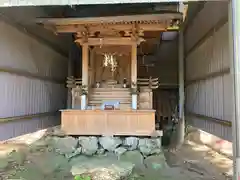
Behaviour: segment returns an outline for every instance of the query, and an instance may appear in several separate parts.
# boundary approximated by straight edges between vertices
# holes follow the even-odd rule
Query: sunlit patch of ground
[[[220,180],[231,179],[231,177],[226,177],[225,174],[230,171],[231,171],[233,164],[232,160],[216,152],[207,146],[198,144],[191,141],[186,141],[186,143],[177,151],[173,153],[171,152],[166,152],[166,156],[169,164],[173,166],[179,166],[184,168],[191,172],[202,175],[202,179],[215,179]]]

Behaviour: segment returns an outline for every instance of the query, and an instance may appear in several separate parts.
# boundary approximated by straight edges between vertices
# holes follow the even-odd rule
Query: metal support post
[[[178,42],[178,57],[179,75],[179,119],[177,131],[177,146],[181,146],[183,144],[185,135],[185,123],[184,106],[184,42],[183,31],[181,30],[179,31]]]
[[[240,178],[240,130],[239,132],[240,126],[240,58],[239,54],[240,42],[240,10],[239,12],[240,5],[240,1],[238,0],[230,0],[229,5],[229,20],[228,18],[229,26],[229,43],[230,56],[231,66],[231,73],[233,81],[233,111],[232,122],[233,144],[233,153],[234,159],[233,157],[234,165],[233,164],[234,171],[234,175],[233,179],[235,180],[239,180]]]

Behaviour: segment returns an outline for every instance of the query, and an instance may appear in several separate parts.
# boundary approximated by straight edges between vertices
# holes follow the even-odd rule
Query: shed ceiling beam
[[[62,1],[56,0],[50,0],[52,1],[46,0],[40,0],[42,1],[36,0],[23,0],[19,1],[7,0],[4,0],[0,1],[0,7],[4,7],[21,6],[65,6],[82,5],[101,4],[120,4],[139,3],[150,3],[148,2],[155,3],[161,3],[165,2],[166,3],[185,2],[197,2],[202,0],[150,0],[152,1],[146,0],[114,0],[116,1],[108,0],[97,0],[99,1],[91,0],[60,0]],[[221,0],[224,1],[228,1],[226,0]]]

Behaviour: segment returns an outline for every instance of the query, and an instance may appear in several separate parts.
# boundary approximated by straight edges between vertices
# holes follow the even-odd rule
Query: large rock
[[[94,157],[96,158],[89,158],[88,161],[78,162],[80,163],[73,165],[71,171],[72,175],[76,176],[77,175],[87,175],[91,177],[91,180],[119,180],[128,177],[132,172],[134,165],[134,164],[127,162],[121,162],[117,160],[109,158],[103,157],[105,158],[98,158]]]
[[[105,137],[100,137],[99,140],[99,142],[104,149],[110,151],[110,152],[114,152],[114,151],[118,146],[122,144],[122,140],[118,137],[104,136]]]
[[[139,151],[135,150],[133,151],[128,151],[123,154],[119,157],[119,160],[125,162],[130,162],[134,164],[135,166],[134,165],[134,169],[133,171],[138,174],[140,175],[144,175],[146,167],[145,169],[145,167],[143,163],[144,159],[142,154]]]
[[[133,150],[137,149],[138,144],[139,140],[139,138],[135,137],[127,137],[124,141],[123,143],[125,147],[126,146],[128,149],[129,150]]]
[[[144,156],[146,156],[154,154],[159,154],[161,151],[161,139],[159,138],[151,138],[153,139],[143,138],[145,139],[141,139],[140,138],[138,147],[141,152]]]
[[[61,126],[56,126],[52,128],[52,129],[48,134],[52,136],[55,136],[62,137],[66,136],[66,134],[61,128]]]
[[[146,167],[146,168],[155,170],[159,170],[162,169],[167,168],[169,167],[166,161],[164,154],[162,152],[162,154],[150,156],[145,159],[144,158],[144,163]]]
[[[135,150],[133,151],[128,151],[121,155],[119,158],[120,161],[129,162],[130,162],[136,165],[137,166],[139,166],[143,164],[143,161],[144,159],[142,155],[139,151]]]
[[[105,153],[105,149],[103,148],[99,148],[96,153],[98,155],[103,155]]]
[[[65,157],[68,159],[70,159],[80,154],[81,154],[82,150],[82,147],[77,147],[79,148],[76,148],[74,152],[69,154],[65,154]]]
[[[101,156],[104,157],[113,159],[118,160],[119,157],[113,152],[110,152],[108,151],[106,152]]]
[[[119,156],[126,152],[127,150],[127,149],[123,147],[119,147],[115,149],[114,153],[118,156]]]
[[[81,145],[82,149],[82,153],[86,155],[92,155],[96,153],[98,149],[98,141],[97,137],[91,136],[93,137],[79,137],[79,144]]]
[[[78,139],[76,139],[72,137],[67,137],[63,138],[54,138],[52,144],[53,142],[53,145],[56,150],[56,152],[57,152],[61,154],[69,154],[75,151],[76,148],[78,144]]]
[[[42,138],[29,145],[29,148],[30,152],[37,152],[41,151],[42,152],[46,150],[48,145],[49,145],[50,138],[48,137],[49,138],[45,137],[47,138]]]

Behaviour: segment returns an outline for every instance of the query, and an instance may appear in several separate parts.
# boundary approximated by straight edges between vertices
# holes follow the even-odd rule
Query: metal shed
[[[167,87],[179,88],[179,109],[180,123],[183,131],[185,116],[187,123],[229,141],[238,142],[237,130],[239,118],[239,82],[238,74],[239,58],[236,52],[239,44],[238,29],[239,23],[236,18],[237,10],[239,5],[237,0],[227,1],[195,2],[189,3],[189,8],[183,28],[181,28],[177,38],[170,42],[165,41],[159,48],[156,57],[162,59],[169,57],[169,61],[159,61],[155,72]],[[1,84],[0,93],[1,98],[0,109],[0,140],[6,139],[54,125],[59,124],[58,110],[67,106],[67,90],[65,86],[65,79],[71,72],[66,68],[69,64],[69,56],[78,59],[80,54],[75,45],[71,43],[71,38],[63,36],[58,37],[39,27],[30,25],[30,17],[51,16],[51,12],[57,7],[36,7],[46,5],[69,5],[74,11],[75,5],[85,4],[85,1],[32,1],[5,1],[0,2],[1,9],[0,34],[0,80]],[[87,4],[122,3],[128,3],[128,1],[101,1],[95,2],[88,1]],[[149,11],[156,11],[160,6],[149,7]],[[143,1],[130,1],[137,6]],[[10,6],[26,6],[18,7],[6,8]],[[235,148],[237,157],[240,155]],[[184,134],[180,131],[179,135]],[[25,20],[29,20],[27,24]]]

